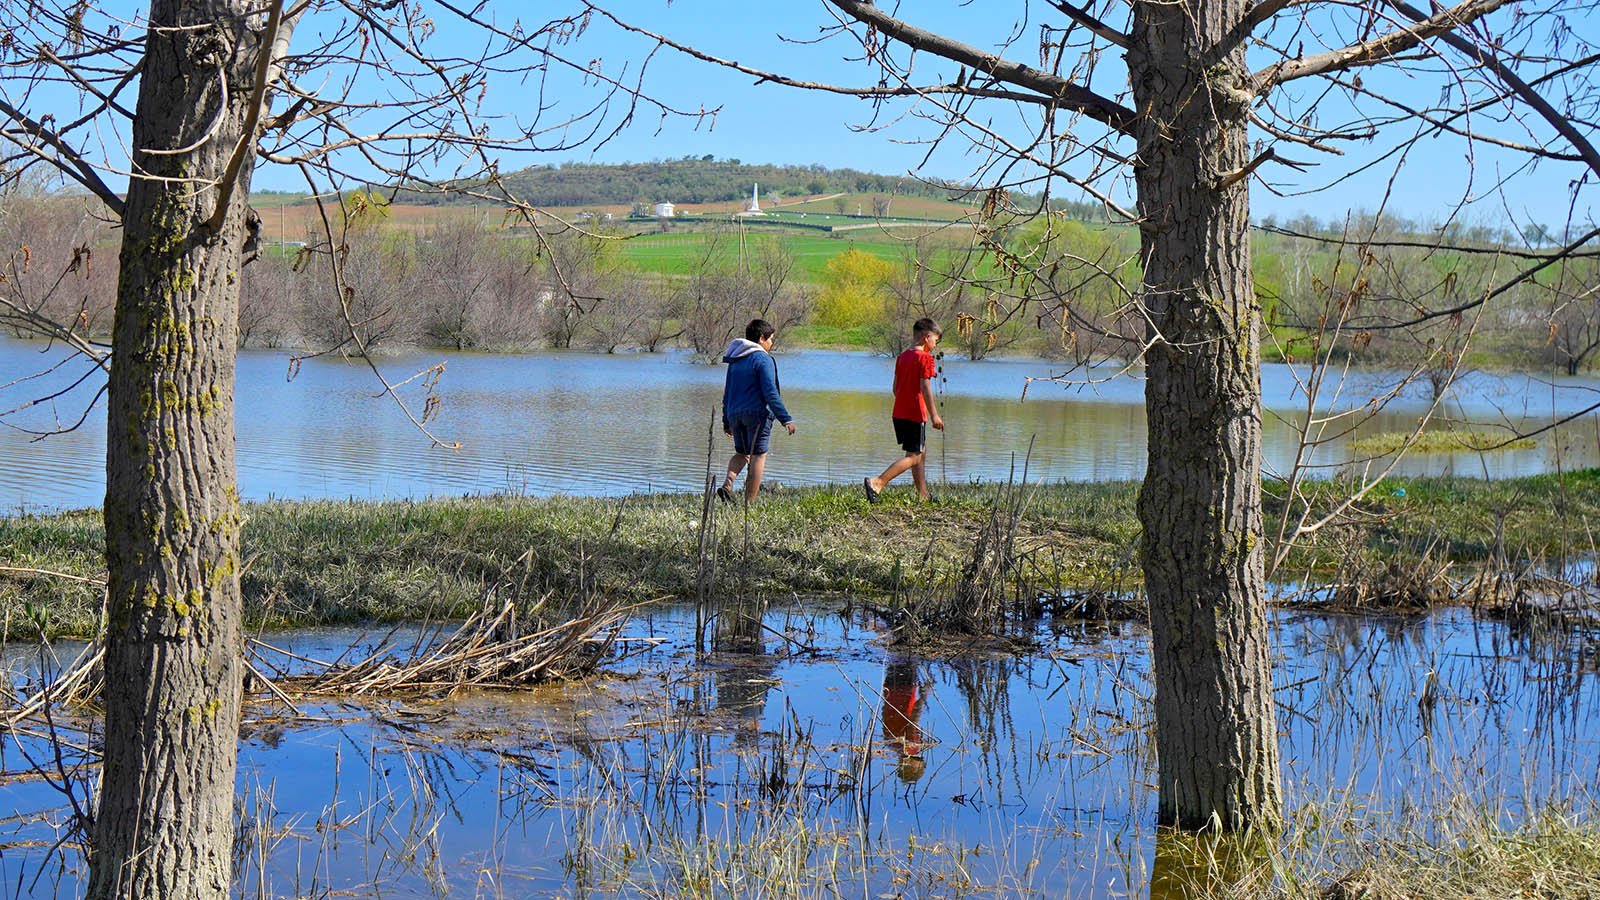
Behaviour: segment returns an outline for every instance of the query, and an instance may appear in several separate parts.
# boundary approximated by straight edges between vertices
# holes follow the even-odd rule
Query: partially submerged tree
[[[742,224],[718,225],[701,233],[701,239],[681,287],[675,315],[682,322],[682,336],[696,355],[707,357],[720,354],[730,339],[740,335],[752,315],[767,319],[781,330],[804,319],[808,308],[807,297],[794,291],[789,285],[794,263],[792,256],[770,235],[751,234]]]
[[[1600,265],[1589,259],[1563,269],[1547,284],[1537,284],[1533,294],[1545,296],[1548,319],[1547,352],[1553,361],[1560,365],[1568,375],[1577,375],[1600,347]]]
[[[869,98],[877,109],[901,99],[932,125],[936,141],[970,142],[991,151],[976,178],[994,189],[977,226],[981,239],[1007,188],[1029,188],[1046,199],[1068,187],[1080,189],[1138,228],[1141,281],[1132,292],[1144,330],[1133,350],[1145,364],[1149,459],[1139,504],[1144,575],[1152,616],[1160,821],[1231,829],[1278,823],[1281,807],[1264,580],[1261,462],[1260,319],[1250,257],[1249,189],[1274,163],[1304,170],[1293,154],[1337,153],[1351,143],[1390,138],[1399,158],[1422,136],[1459,136],[1470,150],[1489,147],[1600,176],[1600,156],[1591,144],[1596,52],[1586,4],[1577,0],[1473,0],[1421,10],[1402,0],[1337,3],[1320,0],[1152,0],[1022,3],[1006,18],[987,6],[967,24],[977,33],[1000,17],[1014,23],[998,34],[939,33],[920,24],[936,13],[859,0],[827,0],[823,38],[835,38],[877,70],[873,83],[859,87],[823,83],[735,62],[643,29],[633,29],[697,57],[778,84]],[[1411,321],[1451,316],[1494,295],[1487,292],[1452,308],[1429,308]],[[1020,111],[1014,125],[995,121],[1005,109]],[[1388,70],[1428,86],[1399,86]]]
[[[528,23],[497,20],[485,5],[264,0],[152,0],[146,17],[132,18],[118,3],[0,1],[0,136],[11,145],[1,162],[7,178],[25,177],[33,166],[51,168],[98,198],[123,231],[110,367],[105,527],[109,578],[103,777],[90,834],[89,898],[221,898],[229,895],[241,678],[240,502],[235,483],[233,382],[240,270],[258,251],[260,224],[247,202],[257,160],[297,167],[312,195],[341,197],[347,184],[404,182],[413,191],[469,190],[513,207],[531,220],[533,212],[497,188],[495,152],[510,149],[563,149],[608,136],[640,103],[637,71],[626,85],[594,61],[571,62],[560,53],[589,24],[589,14]],[[324,208],[323,267],[342,315],[346,349],[363,354],[370,339],[351,312],[364,299],[342,274],[350,249],[344,237],[345,211]],[[543,104],[521,120],[488,114],[484,95],[501,75],[575,97],[585,85],[590,104],[552,122],[555,107]],[[72,324],[27,318],[30,332],[67,341],[101,366],[105,349],[77,338]],[[291,53],[294,34],[312,35],[307,47]]]

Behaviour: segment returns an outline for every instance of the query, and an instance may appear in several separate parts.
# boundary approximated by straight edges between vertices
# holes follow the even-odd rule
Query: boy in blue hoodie
[[[755,319],[746,327],[745,338],[731,340],[722,360],[728,365],[722,407],[724,432],[733,438],[735,452],[729,462],[725,480],[716,493],[723,502],[734,503],[732,484],[748,463],[749,470],[744,491],[746,502],[751,504],[756,499],[763,476],[773,419],[780,421],[791,435],[796,431],[795,422],[781,400],[776,365],[770,354],[776,329],[763,319]]]

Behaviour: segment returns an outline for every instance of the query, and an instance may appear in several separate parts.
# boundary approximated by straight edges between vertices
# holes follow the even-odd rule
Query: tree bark
[[[1193,828],[1214,825],[1228,830],[1280,822],[1281,804],[1264,587],[1260,471],[1261,422],[1258,317],[1251,274],[1248,225],[1248,178],[1229,179],[1248,163],[1247,120],[1249,74],[1242,42],[1228,40],[1248,10],[1246,0],[1191,0],[1176,2],[1135,2],[1128,60],[1138,116],[1135,125],[1144,300],[1156,342],[1147,357],[1148,469],[1137,507],[1143,528],[1143,564],[1152,617],[1160,823]]]
[[[98,900],[221,898],[229,896],[241,677],[239,558],[240,507],[235,482],[233,389],[239,274],[248,233],[246,201],[254,153],[247,154],[218,229],[208,225],[220,193],[217,184],[244,135],[265,15],[246,0],[154,0],[132,136],[134,171],[126,201],[108,406],[107,491],[104,510],[109,588],[104,774],[92,832],[88,897]]]

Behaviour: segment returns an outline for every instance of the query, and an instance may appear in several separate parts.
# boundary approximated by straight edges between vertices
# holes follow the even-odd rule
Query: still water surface
[[[442,361],[441,412],[429,425],[442,440],[461,442],[460,451],[435,447],[410,425],[363,365],[330,359],[309,360],[290,381],[288,353],[251,351],[239,355],[237,391],[239,480],[244,498],[408,498],[512,491],[612,495],[661,490],[699,490],[706,470],[708,429],[718,409],[724,368],[677,353],[606,356],[574,353],[511,355],[418,353],[381,360],[386,376],[397,382]],[[941,387],[947,431],[930,433],[930,476],[944,480],[1003,480],[1033,445],[1031,480],[1119,480],[1143,477],[1145,447],[1142,381],[1131,375],[1093,386],[1034,383],[1022,400],[1026,378],[1058,375],[1062,368],[1043,361],[945,359]],[[853,483],[899,456],[888,420],[892,360],[874,355],[807,351],[778,354],[785,399],[800,425],[798,435],[775,434],[767,477],[786,484]],[[76,431],[35,440],[22,429],[43,430],[79,419],[102,382],[93,377],[49,402],[0,416],[0,512],[98,506],[102,499],[105,425],[102,399]],[[1600,381],[1473,375],[1454,390],[1451,417],[1483,423],[1540,424],[1600,400]],[[1403,462],[1403,472],[1511,476],[1600,463],[1600,434],[1592,415],[1531,449],[1496,453],[1419,456]],[[0,339],[0,412],[67,388],[87,367],[75,360],[40,379],[21,381],[61,358],[46,346]],[[1269,471],[1283,472],[1292,464],[1304,401],[1290,367],[1269,364],[1262,373],[1267,416],[1264,458]],[[1409,430],[1425,407],[1423,388],[1415,386],[1358,432]],[[1358,406],[1384,391],[1393,378],[1360,374],[1349,380],[1337,403]],[[1320,449],[1314,461],[1333,467],[1349,461],[1348,436],[1340,435]],[[713,466],[721,467],[732,447],[718,429],[713,437]],[[401,389],[419,415],[426,397],[420,379]]]
[[[263,701],[250,709],[240,759],[242,896],[469,897],[679,896],[681,886],[764,874],[827,896],[964,896],[954,886],[988,887],[977,896],[1180,898],[1160,884],[1166,859],[1156,829],[1147,632],[1130,624],[1103,631],[1045,630],[1039,651],[923,659],[884,647],[870,623],[826,612],[776,613],[767,655],[695,657],[693,611],[653,608],[626,626],[634,656],[611,667],[618,677],[512,693],[479,693],[447,700],[307,706],[298,720]],[[1539,639],[1453,609],[1417,618],[1359,618],[1277,612],[1274,628],[1276,694],[1286,797],[1307,853],[1337,868],[1347,821],[1439,838],[1469,816],[1487,815],[1511,826],[1548,803],[1585,802],[1600,771],[1596,678],[1580,641]],[[0,804],[15,812],[0,831],[0,899],[78,895],[76,850],[49,850],[67,817],[64,797],[44,781],[0,780]],[[270,639],[305,656],[330,658],[350,651],[352,632],[310,631]],[[9,773],[53,757],[23,733],[0,752]],[[756,896],[757,880],[721,884],[717,896]]]

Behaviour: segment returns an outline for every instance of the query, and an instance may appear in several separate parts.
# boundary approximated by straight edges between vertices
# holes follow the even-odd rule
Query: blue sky
[[[925,162],[931,126],[895,103],[877,113],[866,101],[770,84],[662,49],[650,59],[644,91],[682,109],[719,108],[714,124],[646,114],[598,150],[500,154],[502,170],[575,160],[618,162],[711,155],[756,163],[811,164],[960,180],[968,179],[981,159],[961,137],[947,138]],[[1460,216],[1470,224],[1563,223],[1574,201],[1571,182],[1585,171],[1578,164],[1543,161],[1529,171],[1520,155],[1483,146],[1471,151],[1459,138],[1428,138],[1409,150],[1398,176],[1394,159],[1383,161],[1396,136],[1412,129],[1402,122],[1375,141],[1350,143],[1343,158],[1293,148],[1284,154],[1321,163],[1304,176],[1272,165],[1261,171],[1286,196],[1278,197],[1258,182],[1252,190],[1253,215],[1289,218],[1305,212],[1327,221],[1386,202],[1388,211],[1424,222],[1443,219],[1469,199]],[[623,19],[725,58],[811,80],[850,85],[872,84],[876,70],[846,56],[860,48],[849,38],[799,44],[817,39],[835,21],[822,0],[763,2],[727,0],[618,0],[607,7]],[[966,3],[905,0],[900,16],[990,50],[1020,34],[1008,55],[1036,63],[1040,24],[1060,25],[1060,15],[1039,2],[988,0]],[[598,20],[560,50],[582,64],[593,59],[604,73],[633,78],[651,44]],[[524,118],[538,101],[527,80],[507,78],[489,86],[484,107],[495,113]],[[1367,70],[1367,82],[1423,104],[1439,97],[1438,79]],[[566,2],[531,4],[493,0],[485,5],[504,27],[532,9],[544,16],[573,9]],[[441,26],[434,49],[470,54],[473,43],[450,25],[449,14],[423,0]],[[592,85],[557,76],[548,95],[570,106],[596,96]],[[254,180],[258,189],[304,189],[297,173],[263,165]],[[1093,86],[1109,96],[1125,89],[1122,60],[1107,56]],[[1013,108],[997,103],[983,110],[1001,134],[1020,135],[1024,125]],[[917,63],[918,81],[953,78],[955,65],[924,55]],[[1590,222],[1598,213],[1592,184],[1578,193],[1576,219]],[[1316,86],[1309,79],[1279,92],[1274,99],[1284,105],[1309,96]],[[1328,119],[1358,119],[1372,110],[1333,106],[1323,110]],[[1583,36],[1600,43],[1600,24],[1591,17],[1574,19]],[[316,27],[308,23],[300,28],[293,47],[299,51],[316,43]],[[1112,179],[1104,186],[1119,202],[1130,202],[1127,181]],[[1558,142],[1547,126],[1534,123],[1535,140]],[[108,5],[131,10],[143,5],[123,0]],[[372,92],[393,93],[393,85],[369,85]],[[1515,173],[1503,191],[1496,182]],[[1314,41],[1295,35],[1314,53]],[[1377,159],[1371,169],[1344,176]],[[1577,5],[1579,0],[1542,0]],[[1068,199],[1086,199],[1067,190]]]
[[[683,106],[721,106],[714,128],[697,129],[682,121],[643,123],[597,151],[565,157],[611,162],[710,154],[749,162],[814,163],[895,174],[917,171],[933,177],[965,179],[977,163],[969,143],[949,139],[924,163],[930,129],[926,123],[904,115],[905,104],[878,113],[865,101],[768,84],[757,85],[747,76],[662,51],[651,61],[646,88]],[[1287,218],[1306,212],[1326,220],[1379,207],[1416,220],[1433,222],[1458,213],[1467,223],[1564,222],[1573,203],[1572,181],[1586,171],[1579,164],[1542,161],[1529,168],[1525,155],[1447,136],[1421,140],[1404,156],[1384,160],[1398,137],[1415,129],[1401,122],[1375,141],[1348,145],[1342,158],[1288,147],[1284,155],[1321,163],[1305,175],[1271,165],[1262,170],[1284,196],[1278,197],[1258,183],[1252,193],[1253,215]],[[820,0],[756,4],[723,0],[621,0],[609,8],[626,20],[721,57],[810,80],[853,85],[871,84],[876,75],[868,65],[844,58],[860,48],[846,38],[803,44],[784,41],[813,41],[835,20]],[[1040,23],[1060,24],[1060,15],[1041,6],[986,0],[980,4],[905,2],[901,16],[983,48],[997,48],[1016,32],[1019,10],[1031,9],[1010,57],[1036,53]],[[1441,79],[1367,69],[1366,82],[1419,105],[1438,99]],[[609,72],[636,65],[642,46],[595,26],[583,39],[596,38],[583,52],[601,59]],[[1122,91],[1125,68],[1113,58],[1102,65],[1095,87],[1108,95]],[[955,65],[925,56],[916,67],[929,78],[954,76]],[[1577,194],[1577,220],[1592,221],[1597,212],[1592,184]],[[1382,109],[1369,104],[1361,108],[1324,107],[1324,116],[1357,119]],[[1312,79],[1281,89],[1278,102],[1322,90]],[[1014,111],[998,103],[992,110],[998,129],[1015,122]],[[1600,24],[1580,16],[1575,22],[1590,40],[1600,40]],[[1558,142],[1549,127],[1535,121],[1531,130],[1546,143]],[[1110,185],[1126,201],[1126,183]],[[1313,53],[1316,46],[1296,36]],[[1495,127],[1479,116],[1480,127]]]

